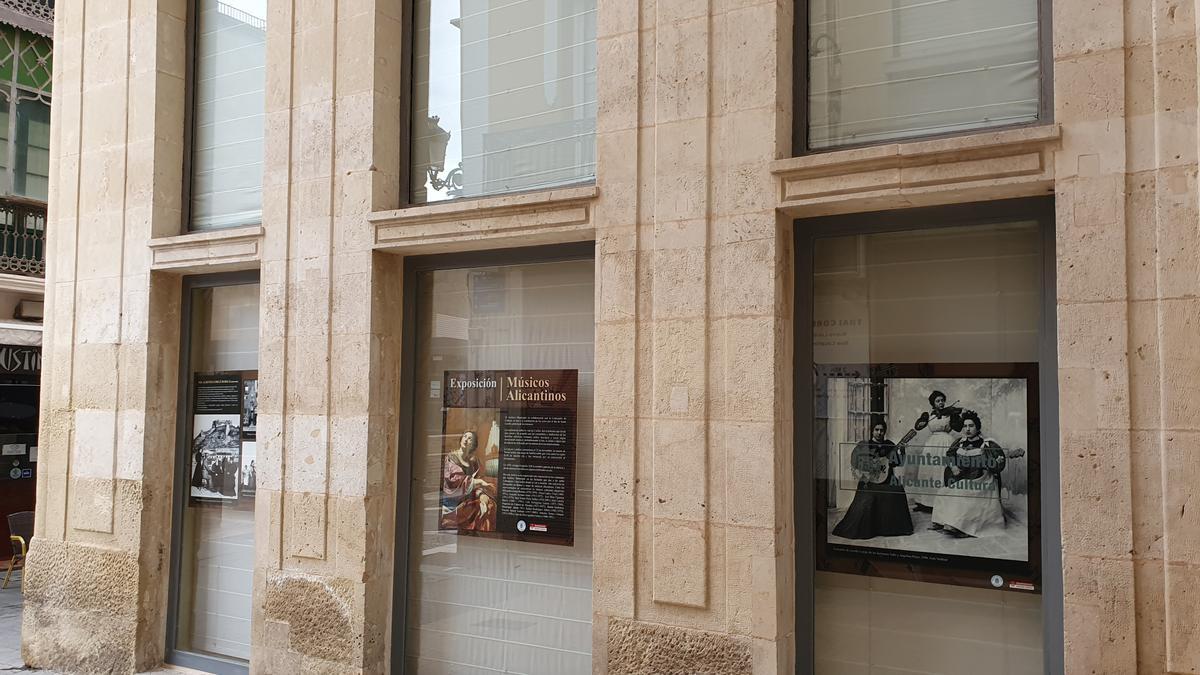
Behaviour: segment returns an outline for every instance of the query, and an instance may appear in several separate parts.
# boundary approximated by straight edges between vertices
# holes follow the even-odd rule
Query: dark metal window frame
[[[1043,126],[1053,123],[1053,51],[1052,0],[1038,0],[1039,92],[1039,105],[1038,118],[1033,121],[990,127],[985,127],[842,145],[828,148],[812,148],[809,143],[809,95],[810,89],[809,66],[809,0],[794,0],[793,53],[793,110],[792,151],[794,156],[822,154],[856,148],[959,137],[1011,129]]]
[[[183,135],[182,162],[181,211],[180,234],[193,233],[192,222],[191,204],[193,177],[192,172],[192,158],[194,147],[195,101],[195,63],[198,37],[197,22],[197,4],[199,0],[186,0],[185,27],[185,59]]]
[[[168,611],[166,624],[165,661],[170,664],[199,670],[216,675],[247,675],[250,671],[248,662],[178,649],[178,636],[181,589],[181,568],[183,552],[183,520],[188,494],[188,476],[190,467],[191,371],[193,290],[261,283],[258,270],[243,271],[184,277],[182,283],[178,390],[176,408],[176,445],[172,503],[170,563],[168,594]]]
[[[816,238],[982,225],[1025,220],[1039,222],[1042,246],[1042,307],[1039,331],[1039,389],[1041,436],[1041,513],[1043,657],[1045,673],[1063,673],[1063,589],[1061,552],[1059,430],[1057,371],[1055,218],[1053,198],[1039,197],[999,201],[798,219],[794,224],[794,407],[794,507],[796,566],[796,672],[813,672],[815,629],[814,475],[812,450],[813,371],[813,252]]]
[[[590,260],[595,261],[595,242],[588,242],[407,257],[403,264],[403,298],[400,370],[401,378],[399,409],[399,445],[397,459],[394,559],[392,592],[391,671],[394,675],[405,675],[406,643],[408,624],[410,533],[412,486],[412,458],[416,446],[414,418],[416,380],[415,370],[418,327],[416,323],[421,273],[440,270]]]

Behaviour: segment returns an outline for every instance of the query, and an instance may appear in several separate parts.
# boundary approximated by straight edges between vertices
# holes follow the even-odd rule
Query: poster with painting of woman
[[[443,409],[442,460],[440,465],[438,530],[463,535],[486,536],[568,546],[574,542],[575,461],[578,372],[574,370],[478,370],[470,371],[444,371],[442,389]]]

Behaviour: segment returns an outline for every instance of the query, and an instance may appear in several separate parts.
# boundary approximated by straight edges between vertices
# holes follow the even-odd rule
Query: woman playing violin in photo
[[[945,451],[954,443],[963,426],[962,409],[953,405],[947,406],[947,395],[935,389],[928,397],[931,409],[921,414],[913,428],[919,431],[927,428],[930,433],[924,444],[908,446],[909,483],[913,488],[914,512],[932,512],[939,489],[935,487],[943,481]]]

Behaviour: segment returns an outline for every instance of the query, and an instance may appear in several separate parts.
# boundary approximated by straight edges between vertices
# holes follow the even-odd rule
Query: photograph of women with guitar
[[[832,546],[874,550],[870,559],[884,560],[890,551],[902,562],[971,558],[1013,561],[1028,561],[1031,515],[1025,451],[1030,441],[1029,380],[1017,377],[946,377],[896,376],[892,374],[871,379],[834,376],[826,380],[829,416],[823,424],[831,478],[823,498],[826,539]],[[889,441],[889,426],[906,430]]]
[[[1003,532],[1007,524],[1002,502],[1001,477],[1009,459],[1024,456],[1024,449],[1004,450],[996,440],[982,436],[982,423],[977,412],[967,410],[962,413],[963,427],[962,435],[947,451],[948,465],[944,471],[944,487],[935,502],[932,528],[939,529],[956,538],[976,537]]]
[[[913,526],[904,489],[893,469],[903,463],[905,449],[886,439],[887,423],[878,418],[872,425],[871,439],[858,442],[852,453],[852,470],[859,479],[854,498],[845,515],[833,531],[833,535],[850,539],[869,539],[878,536],[900,536],[913,534]]]

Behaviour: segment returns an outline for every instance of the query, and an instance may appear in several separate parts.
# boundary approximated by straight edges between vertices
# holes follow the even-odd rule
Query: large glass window
[[[1055,409],[1046,399],[1041,364],[1045,362],[1046,292],[1043,223],[1026,211],[1009,219],[959,226],[914,217],[911,230],[817,236],[800,255],[811,256],[811,369],[802,365],[812,394],[802,397],[809,420],[812,476],[813,654],[816,672],[992,673],[1007,674],[1043,672],[1042,473],[1043,411]],[[887,228],[888,214],[872,219]]]
[[[811,0],[808,4],[808,148],[818,149],[1030,122],[1038,119],[1040,106],[1039,0]]]
[[[414,203],[545,188],[585,181],[595,176],[596,78],[596,0],[452,0],[448,1],[416,0],[415,5],[415,36],[411,162],[411,199]]]
[[[594,333],[594,265],[590,260],[431,271],[418,275],[417,324],[405,660],[408,672],[435,674],[510,672],[551,675],[590,672],[592,631],[592,424]]]
[[[190,290],[190,348],[186,409],[179,412],[185,442],[178,470],[185,473],[177,483],[181,488],[176,549],[176,579],[172,662],[223,673],[250,658],[251,595],[254,564],[254,508],[257,479],[256,449],[259,285],[249,284],[197,288]]]
[[[257,224],[261,222],[265,88],[266,0],[195,0],[195,50],[192,85],[193,101],[190,224],[192,230],[204,230]]]

